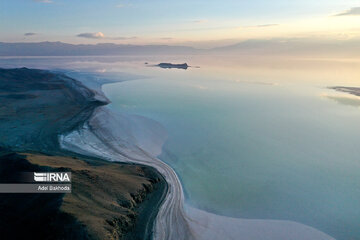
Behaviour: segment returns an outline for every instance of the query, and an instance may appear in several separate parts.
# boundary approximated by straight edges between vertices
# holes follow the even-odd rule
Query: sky
[[[109,42],[123,44],[158,44],[204,46],[219,46],[251,39],[298,38],[320,41],[356,39],[360,37],[360,1],[351,0],[209,0],[90,0],[0,0],[0,42],[24,42],[57,41],[80,44],[81,43],[92,44]]]

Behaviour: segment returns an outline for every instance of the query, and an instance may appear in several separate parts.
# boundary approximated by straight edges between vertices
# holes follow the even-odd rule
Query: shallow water
[[[360,238],[360,208],[358,207],[360,198],[360,144],[358,140],[360,131],[360,108],[355,104],[343,104],[344,101],[333,101],[337,98],[350,98],[352,103],[360,100],[355,97],[338,93],[325,87],[335,85],[356,86],[356,81],[351,74],[345,79],[324,70],[324,74],[311,69],[291,70],[282,74],[259,68],[257,72],[229,68],[223,69],[205,65],[199,69],[179,70],[167,70],[152,68],[136,69],[137,73],[153,77],[146,79],[106,85],[102,88],[112,102],[112,108],[128,113],[140,114],[156,120],[163,124],[168,131],[169,136],[162,153],[159,157],[175,169],[182,181],[189,204],[217,214],[246,218],[291,220],[314,227],[338,239]]]
[[[89,71],[108,78],[123,78],[121,71],[149,77],[132,81],[104,85],[103,90],[112,102],[110,108],[125,113],[143,115],[161,123],[168,130],[168,138],[159,157],[176,170],[183,184],[188,204],[208,211],[228,216],[255,219],[279,219],[296,221],[316,228],[338,239],[360,239],[360,210],[358,206],[360,199],[360,144],[358,140],[360,131],[360,98],[330,90],[327,86],[360,86],[359,63],[350,61],[277,61],[267,60],[259,63],[256,59],[243,59],[226,62],[195,58],[186,59],[191,63],[202,67],[185,70],[169,70],[143,66],[144,61],[157,63],[164,59],[88,59],[84,58],[72,59],[10,60],[0,60],[1,64],[6,66],[23,65],[31,67],[68,68]],[[169,61],[184,61],[177,59],[165,59]]]

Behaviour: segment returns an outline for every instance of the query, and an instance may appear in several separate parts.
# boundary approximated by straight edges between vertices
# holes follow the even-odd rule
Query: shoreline
[[[158,175],[161,183],[156,185],[158,190],[153,194],[146,194],[147,198],[143,204],[142,200],[135,204],[141,208],[133,208],[143,217],[131,220],[133,225],[137,222],[136,227],[127,233],[126,239],[130,239],[134,236],[140,236],[150,240],[152,233],[152,224],[158,209],[153,207],[155,198],[158,205],[163,201],[164,194],[167,190],[167,185],[162,176],[153,167],[131,163],[111,163],[103,159],[72,152],[61,148],[58,139],[59,134],[71,132],[83,126],[91,117],[98,107],[106,105],[110,102],[94,90],[87,87],[80,82],[63,74],[42,70],[22,68],[16,69],[0,69],[0,84],[1,90],[0,95],[1,101],[0,106],[3,110],[1,125],[3,130],[0,135],[0,149],[2,153],[14,154],[24,152],[43,155],[50,159],[54,156],[58,159],[69,158],[75,163],[79,162],[85,159],[90,162],[114,166],[122,166],[129,171],[135,167],[145,168],[149,179],[152,174]],[[139,185],[132,186],[140,191],[145,186]],[[96,165],[88,170],[96,174]],[[13,115],[11,109],[16,109]],[[47,196],[42,194],[41,198]],[[90,181],[89,178],[83,181]]]
[[[240,235],[244,239],[257,239],[261,240],[286,239],[302,240],[306,239],[333,240],[334,238],[316,229],[297,222],[282,220],[251,219],[233,218],[214,214],[188,206],[184,202],[184,192],[180,181],[174,170],[168,165],[138,146],[127,142],[126,138],[134,136],[129,136],[119,135],[116,130],[124,120],[124,116],[119,118],[113,114],[110,110],[105,107],[99,107],[87,124],[83,129],[60,137],[61,141],[63,147],[72,151],[85,153],[96,156],[102,156],[111,161],[115,161],[119,160],[127,162],[133,162],[155,167],[165,178],[169,187],[169,191],[159,211],[156,221],[154,232],[155,232],[154,239],[217,239],[221,238],[226,239],[237,239]]]
[[[184,199],[182,186],[174,170],[162,161],[150,155],[141,148],[126,141],[126,138],[131,136],[114,135],[114,126],[119,126],[119,121],[109,110],[100,107],[93,116],[84,128],[79,131],[76,131],[64,136],[60,136],[60,142],[62,147],[70,151],[81,153],[93,156],[101,156],[110,161],[118,161],[127,162],[145,165],[153,167],[166,179],[168,187],[168,191],[158,213],[155,224],[154,235],[154,239],[192,239],[192,230],[188,224],[188,220],[183,208]]]
[[[146,231],[156,239],[215,239],[221,238],[235,239],[240,236],[244,239],[254,239],[254,235],[259,239],[322,239],[327,240],[333,238],[317,230],[302,224],[288,221],[266,220],[251,220],[221,216],[189,207],[184,202],[184,192],[180,181],[174,170],[168,165],[151,154],[158,152],[153,146],[146,144],[139,145],[138,137],[145,138],[147,137],[135,132],[134,128],[150,129],[157,123],[146,118],[129,128],[128,124],[133,122],[127,116],[115,115],[103,103],[89,108],[75,108],[72,113],[77,116],[83,109],[87,114],[80,114],[80,118],[72,118],[68,121],[59,122],[58,117],[54,118],[57,125],[62,131],[57,130],[56,141],[54,137],[54,132],[41,130],[36,136],[43,140],[51,138],[50,144],[45,141],[40,142],[39,146],[28,146],[26,141],[24,146],[35,152],[45,152],[55,148],[58,154],[70,154],[85,156],[89,158],[129,163],[131,165],[138,164],[156,169],[166,181],[166,193],[159,204],[159,208],[150,212],[155,221],[153,226],[145,225]],[[87,88],[95,101],[85,102],[93,104],[100,99],[96,97],[98,92]],[[73,92],[67,93],[75,99],[81,95],[81,91],[73,95]],[[161,137],[155,141],[158,145],[165,138]],[[25,133],[34,132],[34,129],[25,129]],[[258,236],[260,232],[267,232],[266,236]],[[14,132],[21,137],[22,131]],[[102,93],[101,99],[107,99]],[[150,143],[155,139],[150,137]],[[59,147],[53,143],[60,143]],[[51,154],[57,154],[54,150]],[[71,124],[76,121],[77,125]],[[32,137],[28,141],[33,141]]]

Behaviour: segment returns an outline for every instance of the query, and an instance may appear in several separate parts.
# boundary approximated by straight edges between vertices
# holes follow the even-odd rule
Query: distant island
[[[336,86],[334,87],[330,87],[330,89],[333,89],[337,91],[348,93],[356,96],[360,96],[360,88],[352,87]]]
[[[174,68],[181,69],[185,69],[185,70],[189,67],[187,63],[179,64],[165,63],[161,63],[157,65],[155,65],[160,67],[162,68],[169,69]]]

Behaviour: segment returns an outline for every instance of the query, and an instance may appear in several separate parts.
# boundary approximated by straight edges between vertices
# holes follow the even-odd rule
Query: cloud
[[[81,33],[77,35],[77,37],[88,38],[94,39],[98,39],[105,38],[105,35],[101,32],[98,32],[94,33]]]
[[[101,32],[97,32],[93,33],[81,33],[75,36],[79,37],[93,39],[102,39],[119,40],[128,40],[137,39],[137,37],[136,36],[128,37],[107,37]]]
[[[254,25],[244,26],[244,28],[261,28],[272,27],[280,25],[278,24],[262,24],[258,25]]]
[[[51,0],[32,0],[39,3],[53,3],[53,1]]]
[[[261,25],[257,25],[254,27],[261,27],[259,28],[264,27],[271,27],[280,25],[278,24],[263,24]]]
[[[138,38],[134,36],[132,37],[108,37],[108,39],[117,40],[127,40],[136,39]]]
[[[355,7],[353,8],[352,8],[341,13],[334,15],[335,16],[360,16],[360,7]]]
[[[200,24],[202,23],[206,23],[209,21],[205,19],[200,19],[198,20],[194,20],[190,22]]]
[[[37,35],[37,33],[29,32],[27,33],[25,33],[24,36],[32,36]]]
[[[134,5],[131,4],[119,4],[114,7],[119,8],[131,7]]]

